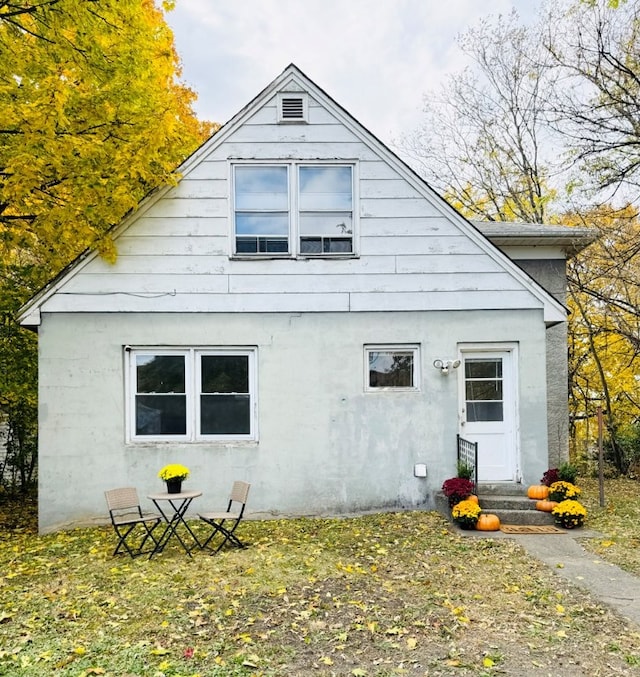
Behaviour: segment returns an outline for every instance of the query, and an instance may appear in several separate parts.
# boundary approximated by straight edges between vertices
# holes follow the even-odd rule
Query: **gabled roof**
[[[549,325],[562,321],[566,315],[566,308],[494,245],[483,232],[460,214],[438,194],[410,167],[292,63],[286,69],[177,168],[178,174],[186,175],[219,146],[270,99],[281,91],[306,91],[323,105],[363,143],[384,160],[426,200],[504,269],[538,300],[544,308],[544,318]],[[40,307],[97,255],[95,251],[81,253],[79,257],[21,308],[18,320],[24,325],[35,326],[40,322]],[[110,232],[115,239],[174,187],[166,186],[154,191],[141,202],[137,211],[130,214]],[[548,234],[541,231],[537,236],[543,238]]]

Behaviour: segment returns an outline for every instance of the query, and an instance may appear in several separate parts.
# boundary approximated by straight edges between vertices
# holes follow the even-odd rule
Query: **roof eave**
[[[526,246],[535,247],[544,246],[557,247],[563,250],[567,258],[572,258],[596,240],[598,236],[597,230],[591,228],[539,224],[487,221],[479,221],[475,220],[471,223],[496,246]]]

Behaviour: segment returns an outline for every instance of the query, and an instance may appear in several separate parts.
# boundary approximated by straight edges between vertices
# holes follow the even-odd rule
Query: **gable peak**
[[[283,93],[302,93],[308,90],[300,84],[300,82],[293,78],[286,82],[280,87],[279,91]]]

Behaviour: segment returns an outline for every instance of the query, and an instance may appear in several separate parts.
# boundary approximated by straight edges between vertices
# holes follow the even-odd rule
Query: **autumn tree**
[[[583,421],[592,419],[597,405],[604,410],[611,461],[618,471],[625,473],[632,462],[640,462],[640,437],[633,432],[640,420],[640,385],[636,378],[640,363],[640,226],[637,210],[630,207],[619,209],[607,206],[594,209],[587,214],[565,215],[568,224],[585,225],[597,229],[599,237],[592,245],[570,262],[568,268],[571,312],[569,338],[570,374],[570,406],[578,448],[589,442]],[[636,449],[624,442],[633,434],[636,438]]]
[[[547,27],[543,39],[560,86],[556,87],[549,106],[555,128],[563,134],[569,156],[583,172],[583,178],[592,190],[600,193],[607,188],[610,194],[621,188],[633,187],[635,192],[622,191],[623,195],[635,197],[640,186],[640,4],[636,2],[613,3],[609,0],[575,1],[571,3],[551,3],[543,24]]]
[[[484,21],[461,37],[460,44],[471,60],[466,71],[453,75],[438,97],[432,94],[426,99],[426,119],[417,131],[402,140],[401,149],[433,186],[467,217],[476,219],[565,223],[596,228],[601,239],[569,263],[571,316],[569,328],[570,374],[570,404],[574,421],[585,421],[594,414],[596,400],[607,412],[607,434],[613,463],[622,472],[628,468],[633,451],[628,443],[630,430],[638,429],[637,439],[640,450],[640,396],[635,378],[639,352],[640,267],[636,263],[640,238],[637,210],[625,203],[640,184],[640,3],[605,0],[558,0],[549,4],[541,22],[524,28],[515,15]],[[618,205],[598,204],[615,195]]]
[[[110,245],[103,235],[153,187],[172,181],[174,168],[205,138],[208,126],[198,123],[191,108],[195,95],[176,79],[180,72],[172,35],[161,12],[151,0],[62,0],[53,4],[40,4],[38,12],[22,15],[20,24],[0,22],[0,137],[0,228],[4,260],[17,250],[27,250],[41,268],[38,283],[49,277],[85,247],[98,245],[108,252]]]
[[[151,0],[42,0],[11,2],[0,0],[0,296],[3,321],[0,326],[0,407],[5,416],[35,406],[33,340],[24,331],[14,329],[8,319],[29,296],[86,248],[98,248],[106,258],[114,259],[115,251],[108,230],[155,188],[175,181],[174,168],[204,140],[214,127],[198,122],[192,110],[195,94],[180,82],[180,63],[162,9]]]
[[[640,394],[636,377],[640,352],[640,265],[638,261],[640,235],[637,208],[631,204],[637,196],[640,182],[640,7],[637,2],[612,2],[608,0],[576,0],[549,4],[544,24],[547,28],[543,38],[559,83],[549,101],[549,116],[555,129],[562,134],[572,182],[587,189],[582,193],[583,211],[566,216],[568,221],[597,228],[599,239],[572,262],[569,269],[571,315],[570,326],[570,347],[571,405],[576,423],[592,414],[596,402],[604,409],[610,459],[619,472],[626,472],[632,462],[640,463]],[[598,205],[600,201],[614,198],[620,206]]]
[[[418,129],[402,138],[396,145],[421,174],[455,206],[469,217],[485,220],[533,222],[542,223],[546,217],[548,203],[555,197],[550,183],[554,167],[549,147],[551,128],[546,123],[545,114],[551,81],[537,34],[533,30],[520,25],[516,13],[485,20],[459,37],[459,45],[472,63],[466,70],[452,75],[440,91],[424,95],[424,120]]]

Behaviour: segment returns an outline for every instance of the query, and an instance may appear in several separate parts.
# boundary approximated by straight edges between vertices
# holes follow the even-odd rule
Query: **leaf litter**
[[[439,514],[414,511],[347,518],[246,521],[240,527],[248,548],[226,550],[214,557],[199,552],[191,559],[174,546],[152,560],[112,557],[114,538],[110,528],[98,527],[38,536],[27,523],[0,536],[0,675],[27,677],[54,674],[64,677],[115,676],[186,677],[310,675],[380,677],[395,675],[634,675],[640,670],[640,631],[531,557],[510,539],[462,539]],[[617,545],[635,537],[620,525],[640,506],[629,485],[609,481],[608,492],[626,496],[602,514],[590,507],[590,518],[605,535],[591,545],[617,557]],[[592,488],[585,483],[586,502],[591,501]],[[637,564],[629,557],[629,571]]]

